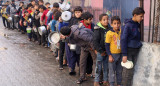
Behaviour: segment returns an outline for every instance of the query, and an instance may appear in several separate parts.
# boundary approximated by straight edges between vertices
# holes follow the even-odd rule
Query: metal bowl
[[[7,19],[10,24],[12,21],[12,17],[8,17],[8,19]]]
[[[51,32],[48,37],[48,41],[52,44],[57,44],[60,40],[60,34],[58,32],[54,31],[55,32]]]
[[[38,28],[38,31],[40,35],[46,34],[47,31],[46,30],[45,26],[42,26]]]

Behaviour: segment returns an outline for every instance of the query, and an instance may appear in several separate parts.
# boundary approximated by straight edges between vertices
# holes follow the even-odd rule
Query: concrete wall
[[[134,83],[133,86],[160,86],[159,84],[160,80],[160,45],[153,44],[147,43],[143,43],[143,47],[141,49],[140,54],[139,54],[137,63],[135,67],[136,71],[135,72],[133,83]]]

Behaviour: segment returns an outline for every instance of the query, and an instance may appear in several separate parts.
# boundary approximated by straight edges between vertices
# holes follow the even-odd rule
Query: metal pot
[[[12,17],[8,17],[8,19],[7,19],[10,24],[12,21]]]
[[[19,15],[14,15],[14,18],[17,23],[19,20]]]
[[[60,34],[59,33],[54,31],[55,32],[51,32],[48,37],[48,41],[52,44],[57,44],[60,40]]]
[[[70,44],[70,50],[71,50],[75,51],[76,49],[76,44]]]
[[[47,32],[45,26],[42,26],[38,28],[38,31],[40,35],[42,35],[46,33]]]
[[[72,16],[72,13],[69,11],[66,11],[62,12],[62,13],[61,17],[63,21],[67,21],[66,22],[70,20]]]

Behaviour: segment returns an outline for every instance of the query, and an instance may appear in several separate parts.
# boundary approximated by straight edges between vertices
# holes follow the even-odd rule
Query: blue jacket
[[[47,21],[47,26],[49,24],[52,19],[53,13],[52,13],[48,16]]]
[[[135,22],[131,19],[127,19],[126,21],[125,19],[125,24],[122,28],[121,39],[121,44],[122,54],[123,56],[127,56],[127,48],[140,48],[142,45],[140,38],[141,39],[140,31],[139,27],[140,29],[140,24],[137,22]]]
[[[55,26],[57,21],[56,20],[52,20],[51,27],[52,32],[55,31],[56,31],[56,27]]]
[[[67,22],[60,22],[58,27],[59,33],[61,29],[61,28],[65,26],[68,26],[70,24]]]

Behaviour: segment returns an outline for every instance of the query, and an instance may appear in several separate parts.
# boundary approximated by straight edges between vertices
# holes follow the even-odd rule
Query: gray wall
[[[160,45],[148,43],[143,43],[143,47],[142,47],[138,57],[138,59],[137,63],[135,67],[136,70],[135,71],[133,83],[133,86],[160,86],[159,82],[160,84]]]

